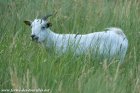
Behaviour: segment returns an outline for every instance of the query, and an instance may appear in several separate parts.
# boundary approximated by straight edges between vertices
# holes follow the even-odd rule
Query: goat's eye
[[[41,29],[43,30],[47,27],[44,26],[42,26]]]

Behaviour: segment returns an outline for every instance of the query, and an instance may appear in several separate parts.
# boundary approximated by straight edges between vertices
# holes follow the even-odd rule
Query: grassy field
[[[0,64],[0,93],[11,93],[8,90],[12,93],[22,93],[15,89],[21,90],[25,89],[38,89],[38,91],[39,92],[31,91],[27,91],[27,93],[91,93],[140,93],[140,40],[140,0],[0,0]],[[129,46],[125,60],[125,62],[120,68],[117,61],[112,63],[113,64],[107,65],[105,61],[101,65],[91,56],[86,57],[82,56],[75,58],[70,54],[63,55],[60,59],[55,55],[48,54],[46,50],[40,45],[36,43],[31,41],[30,35],[32,30],[22,22],[27,19],[32,20],[37,17],[41,17],[47,14],[54,13],[52,12],[57,12],[57,14],[50,18],[52,25],[51,29],[55,32],[60,33],[79,33],[84,34],[92,32],[99,31],[103,30],[108,27],[119,27],[123,29],[127,37],[129,42]],[[39,91],[40,89],[45,91]]]

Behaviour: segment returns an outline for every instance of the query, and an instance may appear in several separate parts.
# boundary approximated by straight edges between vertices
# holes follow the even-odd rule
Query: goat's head
[[[47,33],[48,28],[52,25],[49,21],[48,23],[48,20],[47,20],[49,16],[50,16],[52,15],[48,15],[46,16],[41,19],[36,19],[33,21],[24,21],[25,24],[31,27],[32,31],[31,36],[33,41],[39,42],[43,42],[47,36],[48,31]]]

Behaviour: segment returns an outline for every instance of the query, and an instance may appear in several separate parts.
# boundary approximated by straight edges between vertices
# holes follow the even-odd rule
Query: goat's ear
[[[29,26],[31,26],[31,23],[33,22],[29,21],[24,21],[25,24]]]
[[[49,22],[45,25],[48,27],[51,27],[52,25],[53,24]]]

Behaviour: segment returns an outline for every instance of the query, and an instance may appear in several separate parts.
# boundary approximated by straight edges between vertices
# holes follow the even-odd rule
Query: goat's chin
[[[34,39],[31,40],[36,43],[41,43],[41,41]]]
[[[42,42],[38,40],[34,41],[37,43],[41,43]]]
[[[45,41],[43,40],[38,40],[35,42],[39,43],[43,43]]]

